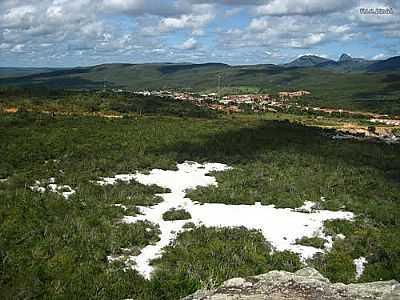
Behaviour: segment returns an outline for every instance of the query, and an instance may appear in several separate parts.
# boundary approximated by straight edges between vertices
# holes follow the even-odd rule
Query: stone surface
[[[374,299],[391,300],[400,300],[400,285],[396,280],[353,284],[331,283],[316,270],[312,268],[305,268],[293,273],[282,271],[273,271],[261,275],[244,278],[235,278],[225,281],[218,289],[207,291],[198,291],[182,300],[237,300],[241,299],[246,300],[368,300]]]

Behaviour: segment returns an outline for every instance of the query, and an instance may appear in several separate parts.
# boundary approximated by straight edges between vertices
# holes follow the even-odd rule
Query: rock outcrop
[[[273,271],[261,275],[244,278],[235,278],[225,281],[222,286],[214,290],[206,291],[198,291],[192,295],[183,299],[185,300],[257,300],[361,300],[369,300],[373,299],[392,300],[400,300],[400,285],[396,280],[353,284],[331,283],[313,268],[304,268],[294,273],[290,273],[285,271]]]

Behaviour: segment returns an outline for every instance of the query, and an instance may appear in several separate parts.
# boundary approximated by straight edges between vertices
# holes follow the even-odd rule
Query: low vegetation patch
[[[317,237],[304,237],[300,239],[298,239],[296,240],[296,244],[302,245],[305,246],[309,246],[322,249],[324,248],[324,245],[326,241],[325,239]]]
[[[192,222],[188,222],[184,224],[183,227],[185,229],[192,229],[196,227],[196,225]]]
[[[180,220],[184,220],[191,219],[191,217],[190,213],[183,209],[177,209],[173,208],[163,214],[163,220],[168,221]]]

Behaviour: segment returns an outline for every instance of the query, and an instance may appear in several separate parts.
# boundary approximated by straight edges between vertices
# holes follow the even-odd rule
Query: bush
[[[325,239],[317,237],[301,237],[303,238],[299,239],[296,240],[296,244],[299,244],[305,246],[309,246],[322,249],[324,248],[324,245],[326,241]]]
[[[173,208],[163,214],[163,220],[167,221],[180,220],[184,220],[191,219],[191,217],[190,213],[183,209],[177,209]]]

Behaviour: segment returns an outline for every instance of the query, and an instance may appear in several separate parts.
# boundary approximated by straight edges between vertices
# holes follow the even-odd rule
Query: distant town
[[[266,112],[264,111],[276,112],[289,109],[293,107],[299,108],[305,108],[302,106],[295,101],[291,101],[311,94],[311,92],[302,90],[290,92],[284,91],[280,92],[276,95],[264,94],[239,94],[219,96],[217,92],[205,94],[190,92],[175,92],[167,90],[155,91],[145,90],[147,91],[135,91],[133,94],[145,96],[155,96],[174,99],[180,101],[187,101],[199,106],[205,106],[213,110],[217,110],[224,111],[228,113],[248,111],[259,112]]]
[[[324,114],[333,115],[331,114],[358,116],[368,118],[371,123],[378,123],[393,126],[400,126],[400,119],[389,119],[389,115],[385,114],[381,114],[359,111],[355,111],[336,108],[326,108],[310,106],[300,102],[303,99],[313,94],[309,91],[305,90],[291,91],[281,91],[275,94],[254,94],[256,93],[224,95],[222,96],[214,92],[206,94],[191,92],[184,92],[165,90],[158,90],[128,91],[120,89],[111,90],[116,93],[122,93],[127,92],[142,96],[153,96],[181,101],[187,101],[199,106],[208,107],[209,109],[221,111],[228,113],[249,112],[287,112]]]

